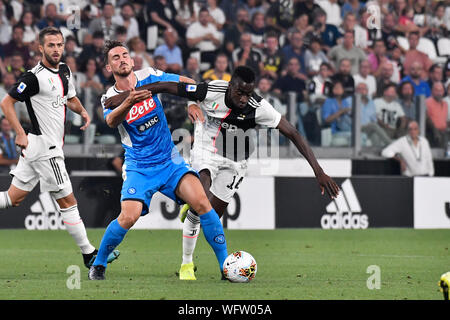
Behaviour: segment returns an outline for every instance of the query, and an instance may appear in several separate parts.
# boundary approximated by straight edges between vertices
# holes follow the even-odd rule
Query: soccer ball
[[[242,283],[249,282],[254,279],[257,271],[257,264],[255,260],[252,255],[244,251],[236,251],[228,256],[225,260],[223,266],[223,271],[226,278],[231,282]]]

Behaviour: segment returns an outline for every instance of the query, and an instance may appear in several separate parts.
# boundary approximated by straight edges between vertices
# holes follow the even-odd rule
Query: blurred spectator
[[[430,145],[425,137],[420,136],[419,126],[416,121],[413,121],[408,124],[408,134],[398,139],[381,151],[381,155],[386,158],[392,158],[396,160],[400,163],[401,174],[405,176],[434,176],[434,167]]]
[[[416,49],[420,39],[420,36],[418,32],[411,32],[408,36],[409,50],[405,53],[403,65],[403,69],[404,75],[410,75],[412,64],[415,62],[419,62],[422,66],[423,74],[421,74],[421,78],[425,79],[428,71],[432,64],[432,62],[429,58],[427,54]]]
[[[17,148],[15,142],[15,135],[9,122],[3,115],[0,119],[0,128],[1,130],[0,134],[1,138],[0,143],[0,172],[9,172],[12,165],[16,165],[20,156],[20,152]]]
[[[393,73],[391,79],[394,83],[399,83],[402,77],[403,71],[403,66],[402,61],[403,57],[402,54],[402,50],[399,46],[395,46],[391,51],[390,58],[390,60],[389,60],[392,65],[393,69]]]
[[[321,40],[315,37],[310,40],[309,50],[308,48],[305,52],[305,56],[304,56],[307,73],[310,77],[315,75],[319,72],[320,66],[323,62],[330,62],[325,54],[321,49]]]
[[[294,10],[295,16],[298,16],[305,13],[308,14],[308,20],[310,24],[312,24],[314,19],[313,14],[316,9],[321,9],[319,5],[313,0],[306,0],[302,1],[298,1],[298,2],[294,1]]]
[[[371,15],[364,6],[360,11],[359,24],[355,25],[354,35],[355,39],[355,46],[361,48],[366,52],[370,52],[370,49],[373,45],[375,40],[382,39],[382,34],[381,29],[374,27],[368,26],[369,19]]]
[[[295,17],[300,15],[300,12],[295,12],[294,8],[295,2],[294,0],[287,0],[283,1],[273,1],[266,14],[267,20],[267,25],[277,30],[282,34],[286,32],[293,24]]]
[[[296,57],[300,64],[300,77],[301,75],[306,82],[307,79],[306,74],[306,70],[304,58],[303,43],[303,37],[301,33],[295,30],[291,35],[289,41],[290,39],[290,44],[285,45],[282,49],[283,57],[284,61],[290,61],[291,58]]]
[[[401,14],[398,20],[398,29],[406,34],[412,32],[419,32],[420,28],[415,24],[413,19],[414,17],[414,10],[411,6],[406,6],[401,12]]]
[[[391,13],[389,13],[384,16],[381,26],[382,39],[384,40],[387,50],[389,51],[393,50],[394,47],[398,46],[397,36],[401,35],[400,33],[396,31],[396,20],[395,16]]]
[[[416,96],[423,95],[425,95],[425,97],[429,97],[431,93],[431,91],[427,81],[422,80],[423,70],[423,66],[420,61],[416,61],[411,64],[410,69],[409,75],[403,78],[401,82],[407,81],[411,82],[413,84]]]
[[[113,21],[113,18],[115,10],[114,5],[108,2],[103,5],[102,14],[99,18],[96,18],[91,21],[89,25],[89,34],[93,34],[100,31],[103,33],[105,40],[111,40],[115,38],[115,32],[118,24]]]
[[[326,22],[327,16],[326,12],[322,8],[318,8],[314,10],[313,17],[313,22],[311,26],[312,30],[306,34],[305,39],[305,43],[310,44],[310,39],[317,37],[321,40],[322,49],[327,53],[333,47],[337,45],[337,41],[341,36],[341,35],[338,29],[335,25],[329,24]]]
[[[355,18],[359,18],[359,14],[361,13],[361,9],[364,8],[365,4],[364,3],[359,1],[360,0],[349,0],[343,4],[341,8],[341,13],[342,17],[344,17],[349,13],[350,13],[354,14]]]
[[[330,95],[329,88],[326,84],[328,82],[332,83],[330,77],[332,74],[332,66],[328,63],[322,63],[319,70],[319,73],[310,80],[307,85],[308,93],[310,101],[313,105],[318,104],[322,105],[326,98],[326,97]]]
[[[426,99],[427,119],[427,131],[431,133],[431,135],[428,135],[432,146],[440,147],[441,148],[446,147],[449,140],[449,136],[450,132],[448,131],[449,123],[447,119],[448,115],[448,106],[446,101],[444,101],[445,93],[444,85],[440,82],[436,82],[433,84],[431,97]]]
[[[264,14],[260,12],[256,12],[252,17],[251,19],[250,32],[252,36],[252,42],[253,46],[259,49],[263,49],[264,47],[264,41],[263,43],[265,33],[266,31],[265,22],[265,18]]]
[[[134,37],[139,37],[139,28],[138,23],[135,17],[135,13],[134,9],[133,4],[129,2],[126,2],[121,5],[120,14],[112,17],[112,23],[121,26],[125,27],[127,31],[127,35],[126,40],[128,40]]]
[[[338,27],[342,24],[341,8],[337,0],[319,0],[315,2],[326,12],[326,24],[330,24]]]
[[[210,23],[213,23],[219,31],[222,30],[223,27],[226,21],[226,19],[225,15],[223,11],[220,7],[217,6],[218,1],[216,0],[207,0],[207,7],[209,11],[210,15]]]
[[[371,146],[383,147],[392,142],[391,140],[384,130],[378,125],[376,110],[373,100],[370,97],[368,93],[368,88],[365,83],[361,82],[356,87],[356,94],[359,94],[361,99],[361,132],[365,133],[368,139],[364,145],[369,145],[368,140],[369,141]]]
[[[158,36],[162,38],[163,32],[167,29],[176,29],[179,35],[184,38],[186,32],[186,28],[176,20],[177,12],[174,6],[172,1],[168,0],[150,0],[146,2],[147,10],[147,15],[149,19],[149,25],[158,25]]]
[[[292,27],[288,29],[287,34],[289,35],[296,31],[300,32],[304,37],[310,32],[314,30],[315,30],[313,25],[309,24],[309,19],[308,15],[305,13],[300,15],[296,18]],[[272,32],[279,34],[279,30],[278,32],[275,28],[272,28]]]
[[[232,59],[234,68],[241,66],[247,66],[253,69],[253,70],[258,77],[263,67],[263,61],[262,63],[263,56],[261,51],[252,47],[251,33],[243,33],[241,36],[240,47],[234,50],[232,54]]]
[[[341,28],[342,28],[341,33],[344,33],[348,31],[354,31],[357,21],[356,16],[355,14],[351,12],[347,12],[346,14],[343,14],[343,20]]]
[[[175,73],[179,73],[182,69],[183,65],[182,52],[179,46],[177,46],[178,36],[174,29],[166,29],[163,34],[164,38],[164,43],[156,48],[154,52],[154,56],[160,55],[164,56],[168,65],[168,72]]]
[[[278,35],[274,32],[270,32],[266,34],[265,43],[265,47],[263,51],[263,69],[260,76],[272,78],[272,80],[276,80],[279,76],[283,67],[284,62],[283,58],[283,54],[279,48],[279,40]]]
[[[42,30],[46,27],[51,26],[58,28],[59,28],[64,25],[64,21],[61,20],[58,16],[57,9],[57,5],[56,7],[55,3],[50,2],[45,6],[44,15],[41,20],[37,23],[37,27]]]
[[[199,50],[201,54],[200,69],[202,70],[206,69],[201,64],[206,64],[213,65],[216,51],[221,46],[223,38],[221,33],[217,29],[214,24],[210,23],[210,15],[208,9],[204,6],[199,12],[199,17],[198,21],[189,26],[186,32],[186,36],[187,44],[190,48],[195,48]]]
[[[30,55],[29,49],[27,45],[23,42],[23,38],[24,30],[23,26],[17,23],[13,28],[12,38],[8,43],[4,45],[2,49],[6,62],[7,62],[9,57],[10,57],[14,54],[20,54],[24,63],[28,63]]]
[[[258,95],[267,100],[275,109],[276,110],[281,113],[282,117],[283,115],[285,116],[287,112],[287,106],[280,101],[277,96],[271,93],[272,89],[273,82],[270,78],[266,77],[261,77],[258,82],[257,87],[255,91]]]
[[[246,3],[247,8],[250,16],[254,16],[252,15],[256,12],[260,12],[264,14],[265,15],[270,5],[267,1],[259,0],[247,0]]]
[[[192,79],[197,83],[201,82],[201,77],[199,73],[199,65],[198,60],[194,57],[189,57],[186,61],[186,65],[182,72],[181,71],[181,75],[188,77]]]
[[[394,74],[394,69],[393,64],[389,61],[387,61],[381,64],[381,71],[379,75],[376,79],[377,79],[376,85],[377,89],[377,93],[376,96],[380,98],[383,94],[384,89],[386,85],[390,85],[393,81],[392,82],[392,78]]]
[[[221,1],[220,6],[226,17],[226,24],[232,24],[239,20],[239,13],[241,9],[247,10],[246,11],[248,15],[248,8],[244,0],[228,0],[226,1]]]
[[[115,40],[116,40],[122,43],[127,43],[127,38],[128,32],[126,28],[124,26],[120,25],[116,27],[115,32]],[[137,38],[136,36],[135,38]],[[144,44],[145,46],[145,43]]]
[[[35,23],[35,19],[32,12],[30,11],[24,11],[22,14],[21,21],[21,25],[22,23],[24,29],[23,38],[23,42],[26,44],[38,40],[39,29]]]
[[[147,68],[153,66],[153,60],[152,56],[148,53],[147,54],[145,43],[143,40],[138,37],[133,37],[135,38],[130,39],[128,43],[128,47],[129,47],[131,53],[135,56],[140,56],[143,60],[143,68]]]
[[[367,87],[368,93],[367,93],[370,98],[373,98],[376,93],[377,89],[377,87],[376,80],[374,76],[370,74],[370,68],[371,70],[370,64],[368,60],[363,60],[360,62],[359,69],[359,73],[353,76],[355,83],[356,87],[359,83],[364,83]]]
[[[13,74],[18,79],[20,75],[26,71],[24,60],[22,54],[18,52],[14,52],[10,58],[8,59],[9,63],[6,67],[6,71]]]
[[[78,71],[78,67],[77,66],[75,57],[71,56],[67,56],[64,60],[65,64],[66,63],[70,70],[72,74],[72,80],[77,94],[81,92],[81,83],[85,82],[86,80],[86,75],[83,73]]]
[[[5,5],[1,0],[0,3],[0,44],[3,45],[9,42],[11,38],[12,30],[12,28],[9,22],[6,11]]]
[[[445,11],[445,7],[444,3],[440,2],[435,7],[433,15],[429,19],[429,27],[428,31],[425,35],[426,37],[431,39],[436,44],[439,39],[448,35],[448,28],[446,24]],[[449,19],[450,17],[446,18]]]
[[[383,87],[383,96],[374,100],[375,107],[377,113],[378,123],[385,131],[389,137],[393,139],[398,137],[398,128],[402,128],[406,126],[406,119],[405,115],[401,106],[397,101],[396,85],[392,83]]]
[[[25,102],[17,101],[14,105],[15,111],[18,119],[25,130],[30,129],[31,127],[31,123]],[[8,72],[4,72],[0,75],[2,76],[0,87],[0,97],[4,97],[6,95],[16,82],[16,78],[13,73]],[[1,108],[0,109],[0,115],[3,115]]]
[[[278,95],[280,95],[289,92],[297,92],[297,102],[303,102],[305,95],[306,91],[305,76],[301,73],[299,60],[295,57],[291,57],[287,62],[286,75],[279,77],[275,82],[272,89]]]
[[[349,59],[351,64],[351,74],[356,74],[358,71],[358,67],[361,60],[366,60],[366,56],[363,50],[354,46],[354,31],[345,31],[343,38],[342,44],[334,47],[329,51],[328,55],[331,61],[335,64],[336,68],[338,68],[341,60],[345,58]]]
[[[344,89],[344,98],[353,95],[355,90],[355,82],[353,77],[351,73],[351,69],[352,67],[350,59],[344,58],[340,60],[338,72],[331,76],[331,83],[325,83],[329,87],[328,92],[332,92],[331,87],[335,86],[333,82],[340,81]]]
[[[102,31],[96,31],[93,35],[93,40],[92,44],[84,45],[82,51],[79,56],[77,60],[78,65],[81,67],[80,71],[84,71],[83,68],[85,68],[89,59],[93,59],[97,64],[97,66],[102,67],[104,63],[103,54],[104,39],[104,35]]]
[[[370,73],[377,77],[380,75],[381,71],[381,67],[385,62],[389,61],[389,60],[386,54],[386,47],[384,41],[380,39],[374,41],[372,48],[372,52],[368,55],[367,60],[369,61],[370,65]]]
[[[224,47],[227,54],[231,59],[232,52],[239,46],[240,38],[243,33],[250,32],[249,17],[248,11],[244,8],[240,8],[237,12],[236,16],[236,20],[232,21],[229,25],[224,31]],[[222,1],[222,3],[228,2],[230,1]]]
[[[164,72],[166,72],[166,71],[168,67],[166,60],[164,56],[158,55],[159,56],[154,56],[154,68],[160,70]]]
[[[352,112],[352,101],[351,97],[344,97],[344,84],[340,81],[335,81],[331,89],[331,96],[325,100],[321,110],[322,122],[331,127],[332,138],[331,145],[334,146],[349,146],[350,142],[352,125],[351,110]]]
[[[66,57],[71,56],[75,58],[75,59],[78,58],[81,52],[81,47],[80,49],[77,45],[76,39],[72,36],[67,36],[65,39],[65,49],[63,53],[63,58]]]
[[[430,68],[429,72],[428,83],[429,87],[432,88],[434,83],[437,82],[443,82],[444,71],[442,66],[438,64],[433,64]]]
[[[188,28],[188,26],[195,22],[197,19],[198,12],[200,8],[199,7],[198,2],[194,0],[176,0],[173,2],[177,13],[176,18],[175,16],[176,21],[186,29]]]
[[[216,57],[215,63],[214,64],[214,68],[211,69],[207,71],[203,74],[202,79],[203,80],[207,82],[214,80],[221,80],[230,81],[231,79],[231,74],[227,72],[228,66],[228,59],[227,55],[223,53],[219,53]]]
[[[414,24],[421,28],[425,27],[429,24],[427,10],[427,0],[417,0],[412,3],[413,14],[413,20]]]
[[[141,56],[138,56],[134,54],[131,54],[131,58],[132,57],[134,62],[133,71],[137,71],[143,69],[143,60]]]
[[[414,120],[418,120],[416,106],[416,100],[415,94],[414,87],[411,82],[407,81],[400,83],[397,89],[398,95],[398,100],[403,110],[408,121]]]

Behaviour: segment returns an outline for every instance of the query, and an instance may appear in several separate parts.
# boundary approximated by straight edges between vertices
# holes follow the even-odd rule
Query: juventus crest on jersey
[[[24,153],[28,160],[49,158],[57,155],[63,156],[62,148],[64,143],[64,132],[65,124],[67,99],[73,98],[76,94],[72,81],[70,68],[66,64],[60,63],[57,69],[52,69],[47,67],[40,61],[35,67],[21,75],[16,84],[12,87],[8,93],[11,97],[19,101],[25,102],[32,126],[28,135],[29,145]]]

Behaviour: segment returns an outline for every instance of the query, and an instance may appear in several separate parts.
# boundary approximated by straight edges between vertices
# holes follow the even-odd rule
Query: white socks
[[[193,254],[196,244],[200,230],[200,218],[189,210],[183,225],[183,255],[182,264],[192,263],[193,259]]]
[[[12,207],[11,199],[10,198],[8,194],[8,191],[2,191],[4,192],[0,192],[0,209],[5,209],[11,207]]]
[[[91,245],[87,237],[87,233],[83,222],[80,217],[77,205],[64,209],[60,209],[61,216],[66,228],[66,229],[73,238],[78,246],[79,246],[83,254],[87,254],[92,253],[95,249],[95,247]]]

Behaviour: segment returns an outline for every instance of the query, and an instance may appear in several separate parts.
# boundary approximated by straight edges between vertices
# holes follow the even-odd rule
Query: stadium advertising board
[[[418,177],[414,179],[414,228],[421,229],[431,229],[450,228],[450,178],[444,178]]]
[[[375,227],[413,227],[413,179],[401,177],[364,177],[342,178],[335,179],[342,191],[336,199],[332,200],[327,196],[321,195],[317,181],[313,178],[301,178],[277,177],[275,181],[276,217],[276,228],[312,228],[335,229],[365,229]]]

